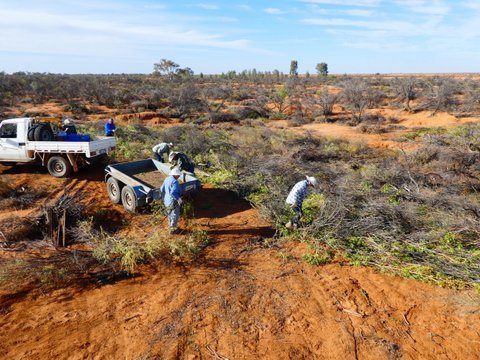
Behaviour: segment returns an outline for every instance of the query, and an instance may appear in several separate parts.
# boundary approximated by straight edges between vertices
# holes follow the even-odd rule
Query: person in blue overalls
[[[164,181],[160,189],[161,193],[162,193],[163,201],[168,213],[168,223],[170,234],[177,234],[179,231],[178,226],[178,222],[180,215],[180,207],[182,203],[181,194],[181,188],[178,179],[181,175],[181,171],[177,168],[173,168],[170,173],[170,174]]]

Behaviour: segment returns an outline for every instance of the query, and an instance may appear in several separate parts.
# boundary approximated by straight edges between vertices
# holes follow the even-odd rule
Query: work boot
[[[294,225],[292,225],[292,224],[290,221],[286,223],[285,226],[287,229],[292,229]]]

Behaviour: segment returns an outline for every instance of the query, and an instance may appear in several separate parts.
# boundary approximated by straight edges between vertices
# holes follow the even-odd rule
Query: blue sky
[[[315,73],[315,64],[326,61],[331,73],[452,72],[480,72],[480,0],[290,0],[262,1],[178,0],[174,1],[132,0],[108,1],[76,0],[46,0],[40,1],[0,0],[0,69],[9,73],[19,71],[66,73],[151,73],[154,63],[163,58],[171,59],[183,67],[191,67],[197,75],[200,71],[206,74],[255,68],[259,71],[277,70],[288,72],[291,59],[298,60],[300,73]]]

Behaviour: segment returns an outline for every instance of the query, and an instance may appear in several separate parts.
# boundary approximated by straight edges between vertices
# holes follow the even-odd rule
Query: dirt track
[[[213,242],[194,263],[177,265],[160,261],[142,271],[139,277],[101,286],[60,290],[37,298],[28,296],[13,303],[5,313],[0,314],[0,357],[4,359],[92,358],[243,359],[477,359],[480,353],[480,297],[471,293],[446,290],[411,281],[378,274],[369,269],[344,266],[340,263],[319,267],[311,266],[298,259],[309,250],[303,244],[292,243],[271,247],[264,246],[263,238],[272,235],[268,225],[261,220],[256,210],[227,191],[206,187],[197,198],[195,227],[207,230]],[[59,181],[51,196],[57,196],[65,184],[73,193],[83,191],[85,202],[93,209],[107,211],[106,216],[113,218],[126,216],[120,206],[111,206],[105,193],[101,173],[80,173],[77,180]],[[45,173],[35,174],[38,186],[57,181]],[[132,229],[140,229],[146,215],[126,217],[131,221]],[[23,174],[11,173],[12,180],[23,182]]]

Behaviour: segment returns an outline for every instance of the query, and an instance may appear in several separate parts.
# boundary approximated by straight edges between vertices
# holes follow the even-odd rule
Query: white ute
[[[50,174],[55,177],[67,177],[72,171],[76,172],[80,167],[90,163],[97,158],[115,149],[116,141],[115,137],[104,137],[89,141],[30,141],[28,132],[38,126],[35,122],[35,118],[26,117],[4,120],[0,122],[0,163],[4,165],[13,165],[17,163],[38,162],[47,167]],[[46,134],[38,134],[37,139],[52,140],[53,134],[50,126],[44,126],[52,135]]]

